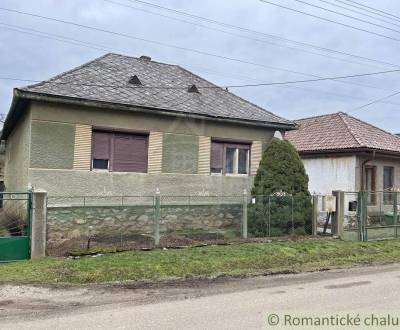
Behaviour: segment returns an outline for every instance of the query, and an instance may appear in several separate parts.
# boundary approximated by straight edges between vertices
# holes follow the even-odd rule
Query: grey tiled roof
[[[248,120],[267,123],[273,123],[287,125],[294,125],[293,122],[275,115],[221,88],[200,88],[217,86],[200,77],[176,65],[167,64],[131,57],[111,53],[41,83],[19,89],[24,91],[47,94],[53,96],[78,98],[87,100],[98,101],[134,106],[141,106],[156,109],[230,119]],[[136,74],[143,86],[135,86],[128,83],[129,79]],[[187,88],[194,83],[201,93],[188,93]],[[150,88],[150,86],[167,87],[171,88]],[[174,88],[178,86],[183,88]]]

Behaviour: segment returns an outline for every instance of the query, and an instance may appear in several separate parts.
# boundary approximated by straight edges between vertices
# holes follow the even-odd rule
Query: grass
[[[242,276],[271,273],[311,271],[332,268],[350,267],[358,265],[379,264],[400,262],[400,240],[373,242],[352,242],[346,241],[314,239],[315,240],[292,241],[265,243],[255,243],[221,246],[212,246],[174,250],[133,251],[110,254],[94,258],[89,256],[78,259],[56,258],[50,257],[32,261],[24,261],[6,264],[0,264],[0,283],[38,283],[42,284],[61,283],[83,284],[88,283],[102,283],[120,281],[144,281],[155,282],[176,279],[211,278],[219,276]]]

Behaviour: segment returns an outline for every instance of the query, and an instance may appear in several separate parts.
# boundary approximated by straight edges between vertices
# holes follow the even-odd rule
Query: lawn
[[[40,283],[44,284],[57,283],[102,283],[120,281],[147,281],[152,282],[199,278],[211,278],[219,276],[241,276],[287,272],[315,271],[330,268],[339,268],[359,265],[378,264],[400,262],[400,240],[395,240],[375,242],[353,242],[347,241],[314,239],[309,240],[262,243],[254,243],[220,246],[211,246],[181,249],[158,250],[148,251],[133,251],[109,254],[94,258],[90,256],[74,259],[50,257],[32,261],[26,261],[4,264],[0,264],[0,283]]]

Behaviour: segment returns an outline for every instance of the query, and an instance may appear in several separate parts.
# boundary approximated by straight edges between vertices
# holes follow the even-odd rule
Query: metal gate
[[[14,193],[2,192],[0,195],[0,262],[4,262],[28,259],[30,258],[30,245],[32,209],[32,196],[30,192],[20,193]]]
[[[400,227],[399,196],[399,192],[385,191],[367,192],[345,193],[345,196],[351,196],[347,212],[345,213],[344,230],[345,238],[350,239],[364,241],[388,239],[396,239],[400,237]]]

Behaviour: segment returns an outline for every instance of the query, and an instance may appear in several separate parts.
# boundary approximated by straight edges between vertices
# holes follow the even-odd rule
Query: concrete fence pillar
[[[31,259],[37,258],[44,257],[46,253],[46,236],[47,214],[47,192],[42,190],[35,190],[32,194],[32,216],[31,239]]]
[[[336,210],[333,214],[332,223],[332,234],[341,238],[343,237],[344,227],[344,220],[345,206],[344,191],[334,191],[333,190],[332,195],[336,197]]]
[[[242,221],[242,237],[245,239],[249,238],[248,237],[248,213],[247,206],[248,202],[247,191],[248,190],[244,189],[243,194],[243,202]]]
[[[318,206],[319,196],[317,195],[313,195],[312,198],[312,235],[317,235],[317,230],[318,212]]]
[[[160,241],[160,229],[161,209],[161,196],[160,191],[157,187],[156,192],[154,198],[154,214],[154,235],[155,245],[159,247]]]

